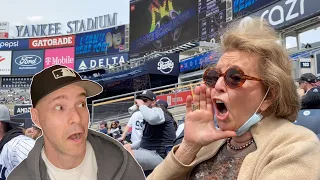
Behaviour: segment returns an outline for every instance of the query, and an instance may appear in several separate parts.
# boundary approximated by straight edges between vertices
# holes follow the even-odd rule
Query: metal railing
[[[129,93],[115,96],[101,99],[92,101],[91,124],[103,121],[122,120],[130,117],[130,114],[128,112],[128,108],[134,104],[134,100],[137,94],[143,93],[141,91],[137,91],[135,92]],[[155,88],[147,89],[153,91],[158,97],[162,96],[171,96],[173,100],[169,104],[169,109],[185,105],[185,103],[178,102],[178,95],[182,93],[187,92],[193,93],[193,88],[201,83],[202,79],[197,79],[195,80],[173,84]],[[175,113],[181,113],[179,110]]]

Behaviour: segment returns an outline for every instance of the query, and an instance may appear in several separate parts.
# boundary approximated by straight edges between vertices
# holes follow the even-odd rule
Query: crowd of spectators
[[[30,104],[30,92],[29,88],[11,88],[7,89],[0,89],[0,104]]]

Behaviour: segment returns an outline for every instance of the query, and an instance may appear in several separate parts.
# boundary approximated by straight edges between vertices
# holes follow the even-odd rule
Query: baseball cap
[[[157,100],[156,99],[156,95],[151,91],[146,90],[141,93],[142,94],[136,95],[138,96],[135,98],[140,99],[143,97],[147,98],[153,101]]]
[[[168,103],[164,100],[158,99],[156,102],[156,103],[158,106],[162,106],[167,109],[168,107]]]
[[[71,84],[75,84],[85,89],[86,93],[87,93],[87,97],[91,97],[101,93],[102,89],[101,85],[95,82],[88,80],[83,80],[79,74],[73,70],[65,66],[59,65],[55,65],[45,69],[33,76],[30,91],[32,104],[34,108],[40,100],[47,95],[61,88]]]
[[[5,106],[4,105],[0,105],[0,121],[3,122],[7,123],[11,125],[18,126],[22,125],[22,124],[12,121],[11,121],[9,109]]]
[[[302,82],[315,83],[317,82],[317,78],[314,74],[310,73],[304,73],[306,74],[302,74],[300,78],[299,77],[298,82]]]

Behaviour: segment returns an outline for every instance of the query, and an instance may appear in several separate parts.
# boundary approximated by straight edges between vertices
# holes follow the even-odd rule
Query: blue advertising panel
[[[76,35],[75,48],[75,57],[85,57],[103,55],[111,54],[115,53],[124,52],[125,50],[125,25],[121,26],[120,26],[93,32],[78,34]]]
[[[44,50],[26,50],[22,51],[13,51],[12,58],[12,67],[11,74],[14,75],[31,75],[35,74],[39,72],[43,69],[44,65]]]
[[[27,39],[13,39],[9,40],[0,40],[0,50],[17,50],[28,49],[29,47],[29,40]]]
[[[75,64],[75,70],[79,72],[80,71],[85,71],[99,67],[105,67],[108,65],[116,64],[119,63],[123,63],[127,61],[128,61],[128,53],[123,53],[119,54],[115,54],[106,56],[102,56],[87,58],[76,59]]]
[[[280,0],[233,0],[233,15],[234,19],[242,17],[244,15],[246,15],[252,13],[269,5],[278,1]]]
[[[147,66],[147,69],[150,74],[156,74],[165,75],[178,76],[179,74],[179,54],[177,53],[173,54],[172,54],[160,57],[150,60],[146,62]]]
[[[211,64],[213,64],[217,63],[221,55],[222,54],[220,54],[216,52],[208,52],[203,54],[202,54],[180,62],[180,71],[181,73],[193,71],[198,69],[203,68]]]
[[[250,15],[248,16],[257,17],[258,17],[266,19],[276,30],[285,28],[304,21],[309,19],[320,15],[320,1],[318,0],[282,0],[269,6],[257,12]]]

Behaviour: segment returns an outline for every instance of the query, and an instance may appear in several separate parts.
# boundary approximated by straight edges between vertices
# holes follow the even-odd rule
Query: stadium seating
[[[312,131],[320,138],[320,118],[319,120],[320,114],[320,109],[305,109],[300,111],[297,119],[295,123],[295,124],[300,125],[311,130]]]

